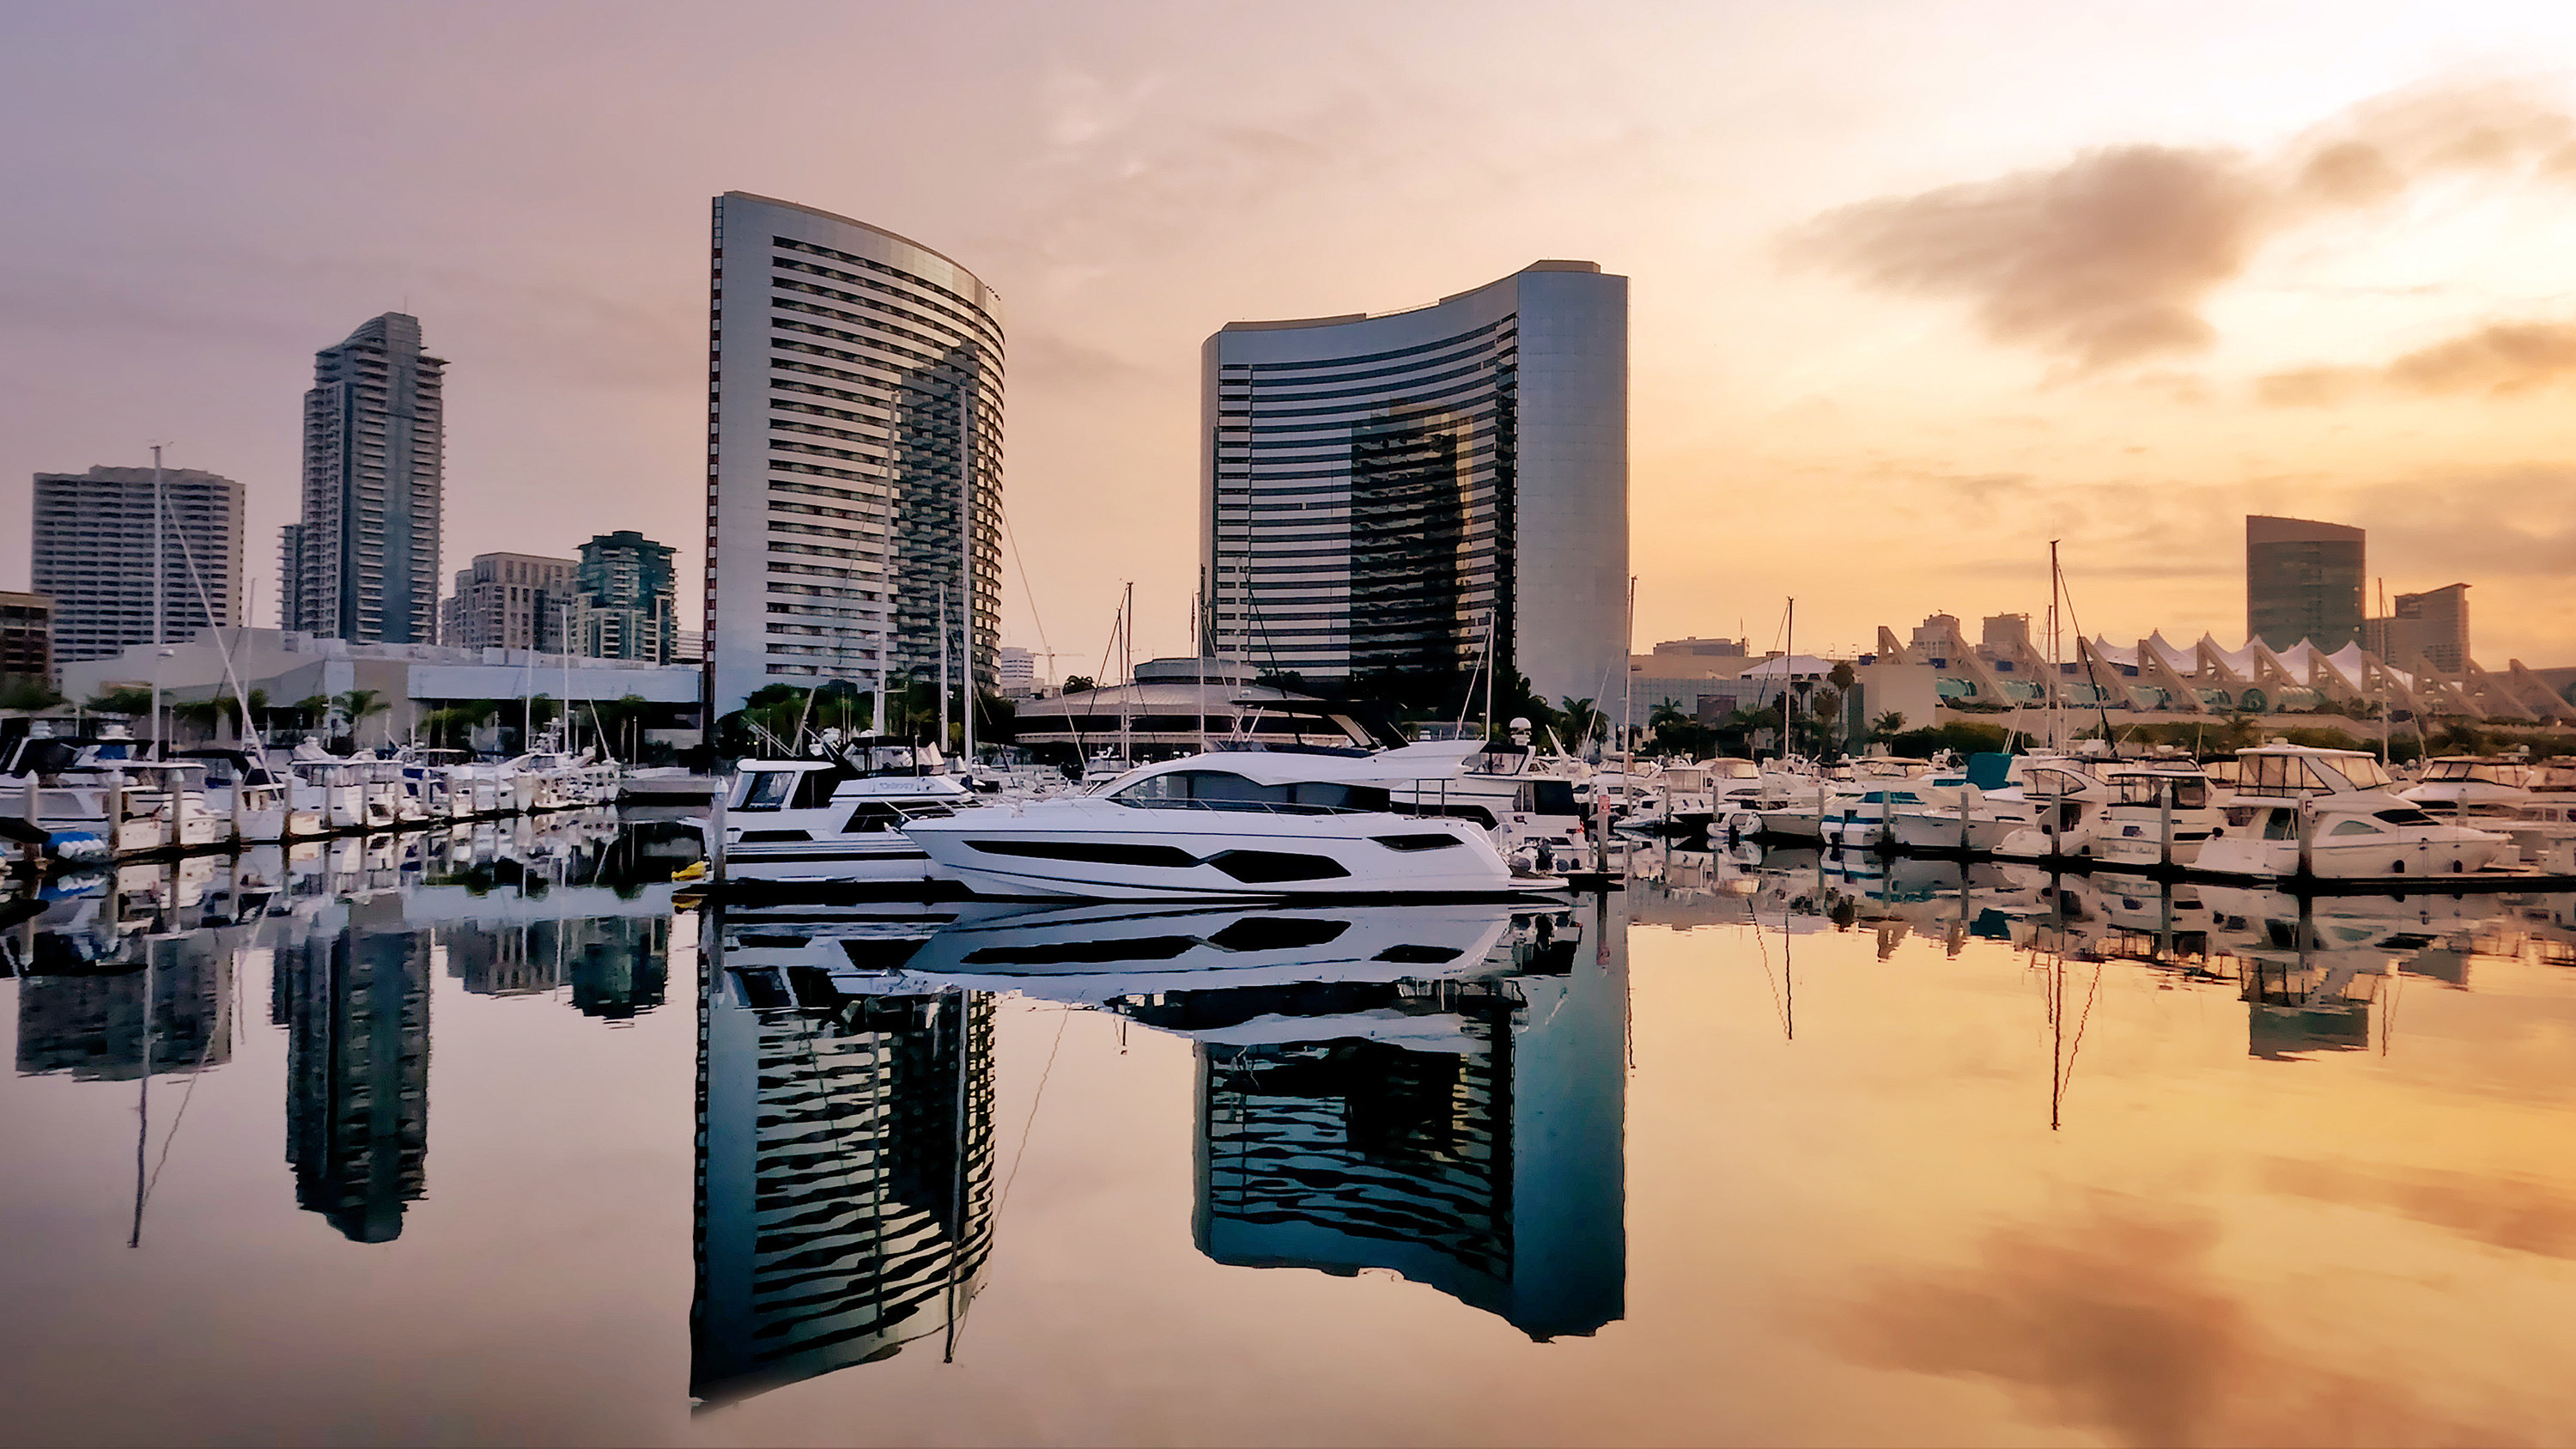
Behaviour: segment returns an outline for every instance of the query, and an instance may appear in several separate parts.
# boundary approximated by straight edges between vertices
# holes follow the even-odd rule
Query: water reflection
[[[885,967],[899,962],[926,934],[927,922],[744,917],[722,923],[701,1006],[697,1196],[697,1288],[691,1318],[690,1396],[711,1405],[891,1355],[915,1340],[938,1334],[952,1353],[957,1327],[980,1287],[993,1236],[993,1002],[986,992],[932,989]]]
[[[2576,1189],[2549,1150],[2564,1125],[2576,938],[2567,897],[2324,897],[1931,862],[1651,849],[1629,859],[1630,889],[1574,908],[731,907],[674,915],[667,877],[687,842],[589,820],[542,832],[483,828],[100,874],[0,911],[0,993],[17,995],[0,1218],[34,1225],[0,1261],[0,1295],[57,1306],[0,1347],[29,1439],[174,1437],[107,1390],[146,1372],[172,1404],[302,1405],[302,1417],[227,1409],[226,1437],[406,1440],[439,1414],[512,1438],[921,1437],[1468,1438],[1888,1437],[2132,1439],[2535,1438],[2568,1407],[2542,1365],[2576,1257]],[[373,1382],[372,1366],[419,1347],[454,1374]]]

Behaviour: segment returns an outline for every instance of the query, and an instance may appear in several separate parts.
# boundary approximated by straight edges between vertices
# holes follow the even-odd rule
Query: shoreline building
[[[1528,677],[1540,697],[1602,697],[1619,686],[1628,642],[1627,279],[1581,261],[1544,261],[1497,281],[1406,312],[1228,324],[1203,344],[1201,540],[1209,648],[1264,669],[1319,679],[1425,673],[1463,677],[1490,655]]]
[[[54,680],[53,631],[53,603],[43,594],[0,590],[0,689],[16,681],[31,681],[50,687]]]
[[[2369,651],[2399,665],[2411,665],[2418,659],[2438,671],[2459,674],[2471,655],[2466,583],[2455,583],[2435,590],[2397,595],[2389,616],[2366,621],[2364,644]]]
[[[572,583],[576,567],[574,560],[513,553],[491,553],[476,556],[469,567],[454,575],[454,593],[443,602],[439,643],[449,648],[498,648],[563,652],[563,611],[575,601]]]
[[[81,474],[34,474],[31,590],[53,600],[52,666],[115,655],[127,647],[154,643],[154,469],[96,466]],[[161,640],[174,643],[193,638],[202,628],[236,624],[241,610],[244,489],[237,481],[199,470],[170,468],[161,471],[166,527],[161,549]]]
[[[677,642],[674,550],[630,529],[595,536],[582,546],[572,582],[577,604],[573,617],[574,651],[589,657],[671,663]]]
[[[316,353],[315,386],[305,395],[303,496],[300,523],[286,526],[281,537],[280,627],[363,643],[433,643],[437,639],[443,495],[443,360],[424,354],[419,318],[388,312],[363,324],[341,343]]]
[[[2276,650],[2290,649],[2304,641],[2330,653],[2362,641],[2365,619],[2366,532],[2362,529],[2318,521],[2251,515],[2246,518],[2247,634]]]
[[[838,679],[869,687],[882,677],[935,676],[941,651],[941,597],[958,674],[990,689],[998,651],[1004,347],[999,295],[951,259],[882,228],[792,203],[730,191],[713,201],[705,643],[708,719],[740,708],[751,693],[775,682],[807,687]]]

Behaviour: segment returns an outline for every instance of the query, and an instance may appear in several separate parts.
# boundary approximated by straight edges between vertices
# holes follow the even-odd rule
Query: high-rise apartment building
[[[132,645],[154,643],[155,487],[152,468],[92,467],[86,473],[34,475],[32,546],[33,591],[53,599],[54,664],[112,656]],[[170,468],[161,472],[160,609],[162,642],[186,642],[202,628],[239,623],[242,598],[243,487],[233,480],[199,470]]]
[[[730,191],[714,201],[706,578],[708,705],[720,715],[763,686],[936,673],[944,592],[951,654],[971,658],[974,678],[990,686],[998,634],[1004,342],[998,296],[962,267],[924,246],[870,225],[790,203]]]
[[[356,642],[433,643],[439,626],[439,567],[443,518],[443,360],[424,354],[419,319],[389,312],[365,323],[340,344],[316,353],[315,386],[305,395],[302,515],[281,537],[281,625]]]
[[[1203,347],[1202,565],[1210,597],[1210,645],[1254,665],[1318,678],[1470,673],[1488,655],[1528,676],[1539,696],[1605,697],[1625,677],[1627,568],[1627,281],[1588,262],[1543,261],[1509,277],[1414,310],[1384,315],[1228,324]]]
[[[476,555],[469,567],[454,574],[454,592],[443,601],[439,642],[451,647],[562,650],[567,612],[578,608],[573,581],[577,566],[573,560],[512,553]]]
[[[629,530],[595,536],[581,547],[573,585],[580,603],[574,617],[576,651],[590,657],[671,662],[677,644],[674,550]]]
[[[2305,640],[2330,653],[2361,640],[2365,616],[2365,530],[2336,524],[2267,516],[2246,517],[2247,633],[2274,649],[2290,649]]]

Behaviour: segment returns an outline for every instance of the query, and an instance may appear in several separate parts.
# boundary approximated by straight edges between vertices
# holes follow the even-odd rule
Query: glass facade
[[[1203,567],[1207,585],[1207,647],[1257,668],[1316,679],[1469,674],[1491,654],[1547,694],[1597,695],[1620,675],[1626,570],[1625,281],[1588,263],[1552,262],[1410,313],[1229,326],[1208,340],[1204,355]]]
[[[2276,650],[2292,648],[2304,640],[2329,653],[2361,640],[2365,614],[2365,533],[2362,529],[2305,520],[2249,515],[2247,521],[2247,571],[2248,633]]]
[[[998,641],[1004,344],[997,295],[952,261],[889,232],[805,207],[733,192],[715,201],[710,347],[707,665],[713,707],[728,712],[765,684],[845,680],[867,688],[883,677],[936,675],[944,592],[951,668],[992,686]]]

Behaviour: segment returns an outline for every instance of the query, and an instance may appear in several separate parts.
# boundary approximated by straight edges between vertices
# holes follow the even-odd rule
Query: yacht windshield
[[[733,808],[752,811],[776,811],[784,807],[801,772],[785,770],[748,771],[740,798]]]
[[[2393,783],[2392,778],[2375,758],[2367,756],[2338,756],[2332,762],[2333,767],[2356,789],[2371,789],[2384,787]]]
[[[1313,781],[1264,785],[1232,772],[1209,770],[1180,770],[1149,776],[1115,792],[1107,798],[1134,808],[1235,810],[1314,814],[1342,811],[1386,811],[1391,804],[1387,790],[1379,788]]]

